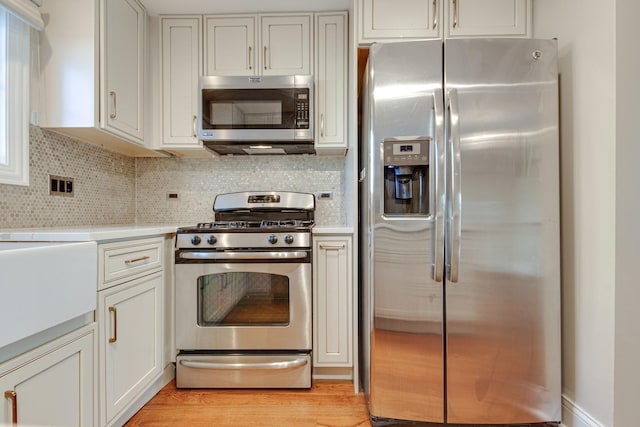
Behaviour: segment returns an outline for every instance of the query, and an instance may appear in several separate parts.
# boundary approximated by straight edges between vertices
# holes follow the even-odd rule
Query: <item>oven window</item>
[[[288,276],[265,273],[243,272],[229,272],[202,276],[198,277],[198,325],[203,327],[220,326],[287,326],[290,320],[290,285]]]

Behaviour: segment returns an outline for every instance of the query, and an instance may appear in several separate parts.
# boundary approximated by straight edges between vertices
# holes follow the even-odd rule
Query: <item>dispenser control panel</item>
[[[406,139],[391,138],[383,140],[384,150],[384,162],[385,166],[400,166],[425,165],[429,165],[429,146],[430,138],[425,137]]]

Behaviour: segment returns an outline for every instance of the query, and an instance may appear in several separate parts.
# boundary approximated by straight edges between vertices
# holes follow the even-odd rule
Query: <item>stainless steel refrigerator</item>
[[[555,40],[511,39],[452,39],[443,41],[420,41],[371,45],[364,83],[361,188],[362,324],[363,383],[373,425],[386,425],[403,421],[475,425],[559,423],[561,415],[559,189],[559,131],[557,49]]]

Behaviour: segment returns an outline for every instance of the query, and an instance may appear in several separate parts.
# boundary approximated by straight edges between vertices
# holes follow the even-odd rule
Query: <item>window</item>
[[[31,29],[30,25],[3,6],[5,2],[1,0],[0,9],[0,183],[20,185],[28,185],[29,181],[28,167],[29,157],[29,99],[30,63],[30,41]]]

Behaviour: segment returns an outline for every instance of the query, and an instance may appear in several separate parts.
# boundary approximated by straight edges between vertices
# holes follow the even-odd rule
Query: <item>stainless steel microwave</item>
[[[313,76],[204,76],[199,78],[198,121],[198,134],[205,147],[219,154],[305,154],[314,153],[313,142],[314,129],[313,124],[314,111]]]

